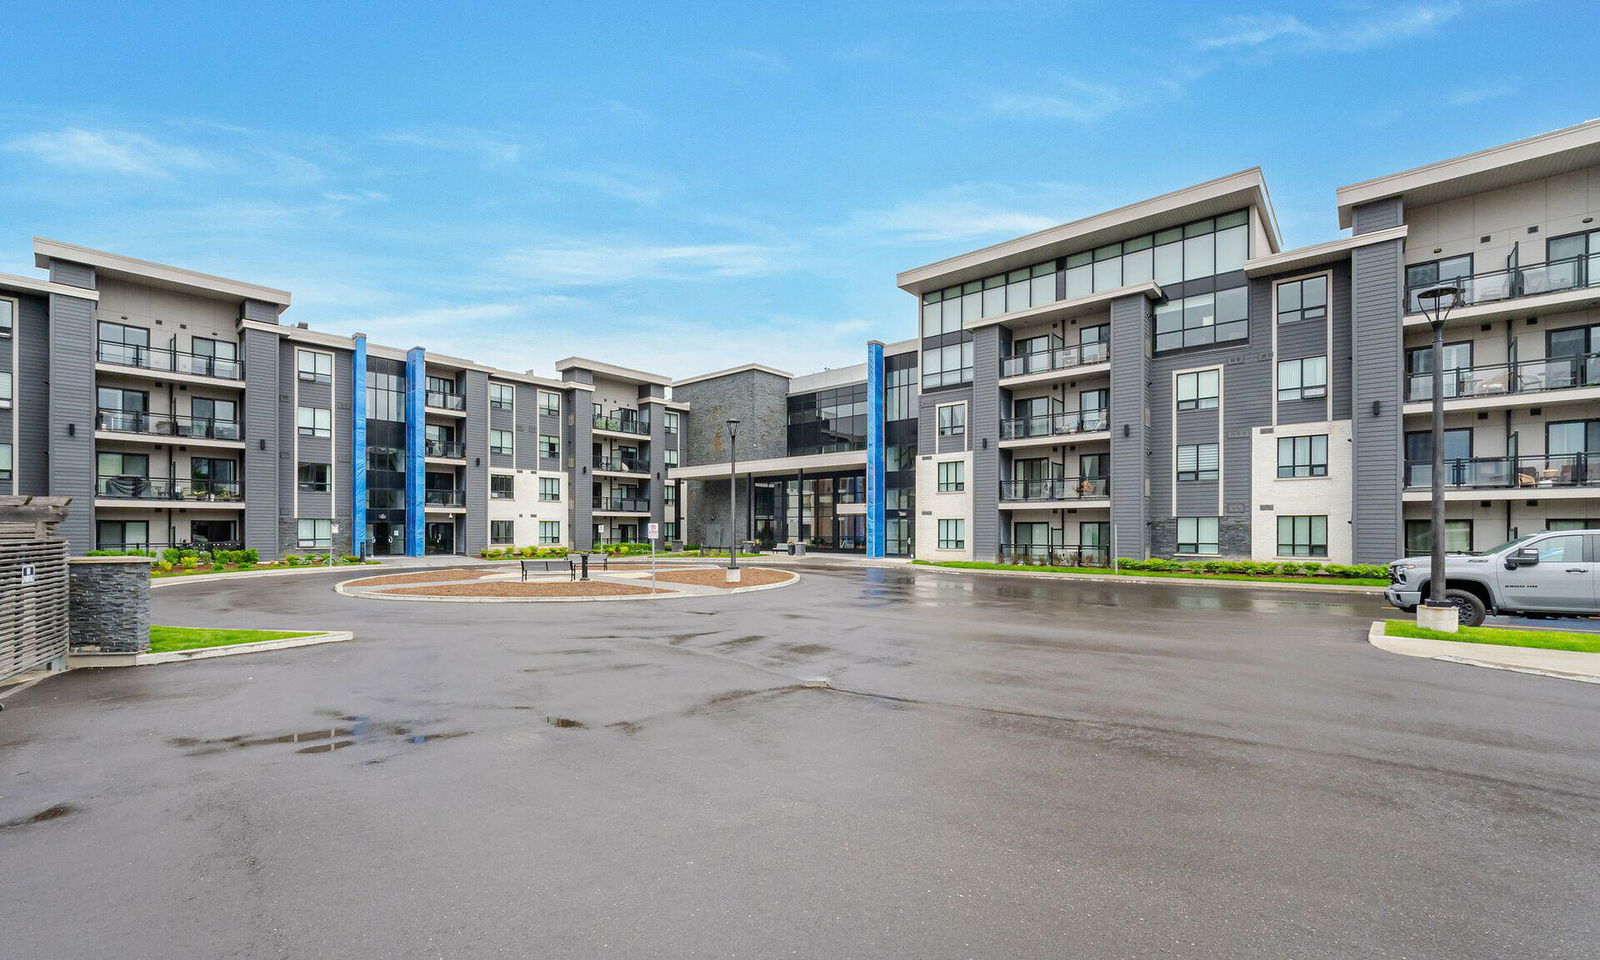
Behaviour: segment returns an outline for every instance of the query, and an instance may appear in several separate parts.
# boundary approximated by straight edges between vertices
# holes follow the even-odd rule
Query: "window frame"
[[[539,434],[539,460],[560,460],[560,435]]]
[[[540,545],[555,545],[561,543],[560,520],[538,520],[538,540]],[[551,527],[555,530],[553,534],[547,533],[547,529]]]
[[[302,405],[297,407],[297,435],[303,437],[332,438],[332,410],[328,408]],[[311,415],[309,425],[305,422],[307,413]],[[326,419],[326,426],[321,422]]]
[[[539,477],[539,484],[538,499],[542,502],[557,502],[561,499],[560,478],[556,477]],[[554,495],[549,495],[548,491],[553,484]]]
[[[1176,411],[1183,412],[1210,409],[1217,409],[1220,405],[1220,400],[1222,385],[1222,371],[1219,366],[1192,370],[1174,372],[1174,399]],[[1183,397],[1185,381],[1191,377],[1194,384],[1194,396],[1187,399]],[[1208,394],[1200,393],[1208,376],[1214,392]]]
[[[1331,272],[1322,272],[1276,281],[1273,285],[1273,314],[1275,323],[1280,326],[1303,322],[1326,322],[1330,315]],[[1322,287],[1322,303],[1311,308],[1305,307],[1305,284],[1320,280]],[[1291,286],[1296,288],[1296,307],[1286,310],[1284,306],[1283,290]],[[1320,310],[1320,315],[1315,316],[1307,315],[1313,310]],[[1292,318],[1284,319],[1292,314]]]
[[[506,383],[490,381],[488,385],[488,401],[490,409],[515,410],[515,385]]]
[[[297,518],[297,529],[296,544],[298,548],[307,549],[332,549],[332,526],[333,520],[329,518]],[[308,538],[304,534],[306,524],[311,524],[312,535]],[[319,535],[326,524],[327,536],[326,541]]]
[[[1276,556],[1283,558],[1310,559],[1328,557],[1329,515],[1277,515],[1276,522],[1277,531]],[[1285,539],[1285,521],[1288,525],[1288,540]],[[1320,525],[1320,544],[1317,534]],[[1301,540],[1302,532],[1305,538],[1303,544]]]
[[[1324,433],[1277,437],[1277,479],[1319,479],[1329,477],[1328,450],[1329,435]],[[1319,445],[1321,455],[1319,463],[1317,454]],[[1284,455],[1287,448],[1288,454],[1287,462]]]
[[[11,409],[14,402],[14,373],[10,371],[0,371],[0,409]]]
[[[938,493],[953,493],[965,491],[965,461],[961,460],[939,461],[936,466],[936,485]],[[954,475],[947,478],[947,473]],[[951,471],[946,468],[956,468]]]
[[[491,455],[497,455],[510,456],[514,454],[514,431],[491,428],[489,432],[489,451]],[[507,445],[497,445],[496,441],[501,438],[505,439]]]
[[[331,492],[332,484],[332,464],[327,462],[314,461],[298,462],[296,478],[297,489],[302,492]],[[306,468],[321,468],[321,479],[306,480]]]
[[[489,524],[489,542],[493,545],[515,545],[515,519],[490,519]],[[508,533],[508,536],[500,536],[501,533]]]
[[[1174,455],[1176,482],[1181,483],[1204,482],[1214,482],[1220,478],[1220,443],[1213,441],[1190,444],[1176,444]],[[1205,467],[1208,461],[1204,455],[1206,448],[1210,449],[1209,468]]]
[[[0,296],[0,314],[0,340],[11,339],[14,335],[20,309],[20,300],[12,297]]]
[[[937,435],[941,437],[950,436],[965,436],[966,414],[966,402],[961,402],[937,405],[936,412]],[[960,415],[958,419],[955,412],[959,410]]]
[[[965,550],[965,518],[939,518],[937,522],[937,530],[938,550]]]
[[[1179,555],[1192,556],[1220,556],[1220,527],[1219,516],[1182,516],[1176,518],[1176,534],[1175,553]],[[1185,532],[1191,533],[1190,539],[1185,539]],[[1205,539],[1203,535],[1210,532],[1210,539]],[[1209,523],[1209,532],[1205,527]],[[1186,525],[1190,528],[1187,532]]]
[[[327,352],[297,348],[297,380],[304,382],[331,384],[333,377],[333,355]],[[312,361],[309,372],[305,362],[308,358]],[[325,359],[327,368],[325,373],[320,369]]]
[[[540,415],[560,417],[561,413],[561,396],[557,393],[545,390],[538,390],[539,411]],[[553,409],[547,401],[554,400]]]
[[[1311,400],[1322,400],[1328,397],[1327,366],[1327,354],[1278,360],[1275,369],[1275,392],[1278,403],[1290,403]],[[1308,384],[1306,380],[1306,365],[1314,362],[1320,372],[1320,381]],[[1295,370],[1296,386],[1285,387],[1285,371]]]
[[[14,444],[8,441],[0,444],[0,482],[11,483],[15,475],[15,458]]]
[[[1183,350],[1212,348],[1249,342],[1249,286],[1233,286],[1207,293],[1197,293],[1187,297],[1166,301],[1157,305],[1152,315],[1150,330],[1152,352],[1166,354]],[[1178,338],[1176,343],[1166,342],[1174,337]],[[1219,332],[1226,332],[1228,336],[1218,336]],[[1208,298],[1210,313],[1206,314]],[[1231,311],[1224,315],[1224,307]],[[1176,315],[1176,325],[1171,321]]]
[[[515,475],[510,473],[503,473],[491,472],[489,476],[489,500],[515,500]],[[496,491],[496,481],[509,481],[508,488],[502,494]]]

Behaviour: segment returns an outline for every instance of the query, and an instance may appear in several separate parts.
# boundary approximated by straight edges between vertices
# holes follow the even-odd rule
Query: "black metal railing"
[[[1407,313],[1421,313],[1419,293],[1447,281],[1462,288],[1462,305],[1476,305],[1564,291],[1600,284],[1600,255],[1590,255],[1506,268],[1437,282],[1411,285],[1407,290]]]
[[[1600,352],[1582,355],[1448,369],[1443,371],[1443,396],[1447,398],[1494,396],[1600,386]],[[1432,373],[1414,373],[1407,376],[1406,401],[1425,401],[1432,399]]]
[[[593,462],[594,469],[635,473],[648,473],[648,464],[644,461],[635,459],[615,457],[594,457]]]
[[[1062,413],[1007,419],[1001,421],[1001,439],[1014,439],[1066,435],[1109,430],[1109,418],[1107,412],[1102,410],[1093,411]]]
[[[211,439],[237,441],[242,439],[242,423],[232,420],[104,409],[97,410],[96,428],[101,431],[193,439]]]
[[[464,411],[465,405],[465,398],[459,394],[430,390],[425,392],[425,406],[430,408],[445,409],[455,411]]]
[[[115,542],[101,542],[94,548],[98,550],[123,551],[145,551],[159,553],[169,548],[198,551],[239,550],[244,549],[243,541],[232,540],[226,541],[191,540],[176,542],[139,541]]]
[[[1001,545],[995,562],[1014,564],[1085,567],[1109,567],[1111,563],[1109,549],[1103,546],[1085,545],[1042,545],[1025,544],[1021,545]]]
[[[1109,479],[1105,477],[1062,477],[1045,479],[1005,481],[1000,484],[1000,500],[1010,502],[1053,501],[1091,499],[1103,499],[1109,497]]]
[[[170,372],[236,381],[243,378],[241,361],[235,359],[188,353],[172,349],[105,341],[98,342],[97,359],[106,364],[164,372]]]
[[[1001,360],[1001,377],[1011,377],[1069,369],[1078,366],[1109,361],[1109,345],[1105,343],[1090,343],[1049,349],[1035,352],[1014,354]]]
[[[1600,486],[1600,455],[1582,454],[1549,454],[1533,456],[1450,459],[1444,462],[1443,485],[1449,488],[1466,489],[1518,489],[1565,488],[1585,486]],[[1431,461],[1411,461],[1404,465],[1403,481],[1407,488],[1431,488],[1433,472]]]
[[[433,439],[424,439],[424,452],[427,457],[458,459],[466,459],[464,442],[454,441],[445,441]]]
[[[648,418],[615,411],[611,414],[593,414],[593,428],[644,436],[648,436],[650,432],[650,426]]]
[[[213,501],[234,502],[243,500],[242,485],[236,481],[198,480],[121,475],[117,476],[101,476],[97,478],[97,497],[112,499],[213,502]]]
[[[599,511],[626,512],[648,512],[650,508],[649,501],[645,499],[622,497],[601,497],[595,499],[593,509]]]
[[[424,491],[426,505],[435,506],[461,507],[465,505],[465,494],[464,490],[448,489],[428,489]]]

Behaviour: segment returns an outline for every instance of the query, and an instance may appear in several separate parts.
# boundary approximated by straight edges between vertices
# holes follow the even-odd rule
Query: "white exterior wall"
[[[1595,228],[1581,221],[1600,212],[1600,166],[1532,181],[1432,205],[1406,209],[1406,259],[1409,264],[1469,253],[1474,256],[1474,273],[1503,269],[1514,244],[1520,243],[1520,263],[1529,264],[1544,261],[1546,239]],[[1529,226],[1538,226],[1538,233],[1528,234]]]
[[[100,297],[96,310],[97,320],[152,328],[152,346],[166,348],[168,338],[176,334],[178,350],[189,352],[191,339],[197,337],[238,342],[238,301],[225,301],[196,296],[149,285],[134,284],[114,277],[99,277],[96,283]]]
[[[1349,420],[1302,423],[1275,428],[1257,427],[1252,430],[1252,559],[1259,561],[1294,560],[1351,564],[1353,557],[1352,530],[1352,428]],[[1327,477],[1283,478],[1277,477],[1277,442],[1284,437],[1328,434],[1328,473]],[[1281,557],[1277,554],[1277,520],[1279,516],[1317,516],[1328,516],[1328,554],[1327,558]]]
[[[521,470],[495,469],[490,471],[490,476],[510,474],[514,477],[513,500],[489,498],[485,529],[487,535],[490,521],[503,520],[514,520],[514,543],[509,545],[520,547],[539,546],[539,521],[558,521],[561,525],[561,538],[558,545],[568,545],[570,541],[568,526],[568,474]],[[540,477],[558,478],[561,499],[556,501],[543,501],[539,499]],[[508,546],[507,544],[491,543],[491,548]]]
[[[917,461],[916,480],[916,517],[915,549],[917,559],[940,560],[973,560],[973,511],[972,500],[973,466],[971,452],[954,452],[946,454],[924,456]],[[959,519],[965,521],[965,548],[960,550],[939,550],[938,523],[939,519]],[[965,464],[965,491],[942,493],[938,491],[938,463],[959,461]]]

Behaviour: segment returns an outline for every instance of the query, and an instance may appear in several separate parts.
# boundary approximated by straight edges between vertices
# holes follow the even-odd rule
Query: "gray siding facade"
[[[1146,383],[1149,375],[1148,333],[1152,320],[1151,302],[1141,295],[1119,298],[1110,305],[1110,335],[1111,351],[1110,396],[1111,526],[1112,542],[1118,556],[1142,559],[1148,556],[1147,461]]]
[[[73,497],[74,507],[56,530],[75,554],[94,548],[93,506],[96,490],[96,463],[94,429],[96,420],[95,351],[95,302],[60,294],[50,294],[48,473],[50,495]],[[79,265],[52,263],[52,277],[65,274],[93,281],[93,271],[86,267],[78,271],[66,270]]]
[[[514,432],[513,411],[490,410],[488,404],[488,376],[482,370],[466,370],[464,377],[466,418],[463,427],[467,461],[463,469],[466,512],[465,523],[457,525],[458,534],[464,541],[465,553],[475,555],[488,546],[488,477],[491,460],[494,466],[508,468],[513,465],[513,456],[500,455],[488,456],[489,427],[513,431],[514,450],[519,439]]]
[[[247,498],[243,534],[245,546],[258,549],[263,559],[281,556],[279,540],[280,488],[283,482],[280,476],[280,460],[287,462],[291,447],[285,443],[280,430],[280,419],[286,420],[287,429],[294,430],[294,410],[281,419],[280,412],[290,401],[285,396],[281,401],[279,334],[246,328],[242,334],[243,367],[246,387],[243,404],[243,434],[247,447],[243,467],[243,483]]]

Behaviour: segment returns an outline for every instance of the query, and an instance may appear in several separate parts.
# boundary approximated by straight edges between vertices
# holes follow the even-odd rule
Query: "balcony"
[[[1109,548],[1095,545],[1003,545],[998,550],[996,562],[1012,564],[1081,567],[1109,567],[1111,563]]]
[[[456,441],[445,441],[433,439],[424,439],[424,457],[462,460],[466,458],[464,443]]]
[[[1103,363],[1109,361],[1109,345],[1104,343],[1092,343],[1013,355],[1002,359],[1000,377],[1009,378],[1067,370],[1085,365]]]
[[[431,507],[465,507],[465,491],[456,489],[426,489],[425,494],[425,505]]]
[[[98,343],[97,362],[109,365],[162,373],[172,373],[234,381],[243,380],[242,364],[236,359],[193,354],[170,349],[103,341]]]
[[[1005,419],[1001,423],[1001,440],[1009,440],[1061,436],[1105,431],[1109,429],[1109,416],[1103,409],[1082,412],[1062,413],[1029,417]]]
[[[636,459],[613,457],[594,457],[592,464],[594,469],[615,472],[637,473],[641,474],[649,472],[648,462]]]
[[[1499,397],[1600,386],[1600,353],[1443,370],[1443,396],[1447,401],[1455,399]],[[1431,372],[1407,375],[1406,402],[1424,402],[1432,399],[1433,382]]]
[[[214,440],[238,442],[242,440],[242,425],[237,421],[176,415],[101,409],[97,411],[96,429],[105,432],[190,440]]]
[[[465,398],[459,394],[430,390],[425,392],[425,404],[427,408],[441,409],[456,412],[465,412]]]
[[[593,425],[594,429],[648,437],[650,433],[650,426],[648,418],[625,414],[619,411],[608,415],[604,414],[593,414]]]
[[[1453,459],[1444,462],[1444,485],[1447,490],[1517,490],[1519,496],[1546,489],[1600,488],[1600,454],[1550,454],[1532,456]],[[1409,461],[1404,465],[1403,482],[1408,490],[1431,489],[1432,461]]]
[[[1433,283],[1410,285],[1407,290],[1407,313],[1414,314],[1422,312],[1418,294],[1443,282],[1455,283],[1462,288],[1462,306],[1467,307],[1484,305],[1548,294],[1553,294],[1600,285],[1600,256],[1588,256],[1517,266],[1464,277],[1449,278]]]
[[[650,509],[649,501],[645,499],[622,497],[599,497],[594,500],[593,510],[599,512],[636,513],[648,513]]]
[[[97,477],[96,497],[100,499],[155,501],[190,503],[235,503],[243,501],[242,486],[237,482],[158,478],[129,475]]]
[[[1105,477],[1062,477],[1049,479],[1005,481],[1000,484],[1000,501],[1009,503],[1048,502],[1076,500],[1104,499],[1109,497],[1109,479]]]

